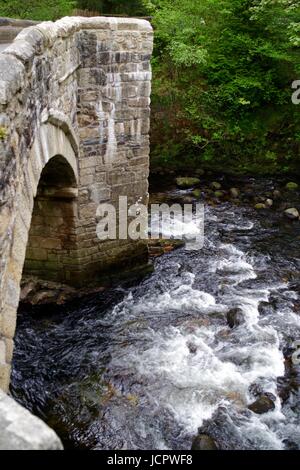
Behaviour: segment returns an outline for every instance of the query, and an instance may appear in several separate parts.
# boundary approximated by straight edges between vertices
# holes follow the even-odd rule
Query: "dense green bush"
[[[63,16],[71,15],[73,9],[76,5],[76,0],[1,0],[0,5],[0,16],[5,16],[13,18],[17,18],[37,20],[55,20]]]
[[[154,75],[153,90],[152,149],[154,161],[173,163],[178,156],[181,162],[190,158],[210,167],[237,171],[262,172],[290,171],[299,167],[300,133],[300,108],[291,103],[291,83],[300,77],[300,5],[298,0],[181,0],[151,0],[150,9],[155,17],[153,21],[156,32],[156,40],[153,64]]]

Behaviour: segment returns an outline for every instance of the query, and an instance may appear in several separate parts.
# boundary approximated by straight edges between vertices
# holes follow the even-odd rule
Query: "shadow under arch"
[[[73,280],[72,272],[77,270],[77,250],[78,208],[77,203],[78,193],[76,177],[73,169],[67,160],[61,155],[56,155],[51,158],[42,170],[34,202],[23,271],[23,276],[33,276],[40,279],[72,284]]]

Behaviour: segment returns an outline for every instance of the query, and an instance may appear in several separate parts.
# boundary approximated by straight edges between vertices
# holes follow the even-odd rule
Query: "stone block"
[[[21,269],[22,267],[18,265],[17,267],[18,271],[17,273],[12,272],[8,271],[8,276],[5,283],[3,287],[4,291],[4,298],[6,303],[10,306],[16,309],[19,303],[20,287]]]
[[[16,325],[16,321],[17,317],[16,308],[14,308],[9,305],[5,305],[3,309],[1,321],[1,332],[6,338],[13,339],[15,333]]]
[[[7,365],[1,364],[0,365],[0,392],[1,394],[1,390],[5,392],[8,392],[10,379],[10,374],[11,370],[10,365],[6,364]],[[1,418],[0,420],[0,429],[1,427]],[[1,438],[1,429],[0,431],[0,440]],[[1,449],[1,445],[0,447]]]
[[[14,346],[14,343],[12,339],[10,338],[5,338],[6,352],[6,361],[9,365],[12,361],[13,353]]]
[[[48,427],[43,421],[36,417],[7,395],[0,391],[0,450],[62,450],[63,448],[60,440],[53,430]],[[0,385],[2,381],[3,389],[8,389],[7,376],[7,370],[1,371],[0,365]]]
[[[96,158],[94,157],[85,157],[87,158],[80,159],[79,165],[81,170],[89,167],[94,167],[96,164]]]
[[[95,178],[93,173],[89,175],[81,175],[80,178],[80,182],[82,186],[89,186],[94,183]]]
[[[47,260],[48,253],[47,249],[43,248],[28,248],[26,252],[26,256],[27,260]]]
[[[0,57],[0,104],[4,105],[8,103],[20,88],[24,85],[25,77],[25,70],[24,66],[20,60],[15,57],[11,55],[7,55],[1,54]]]
[[[31,237],[30,238],[30,245],[32,249],[37,250],[35,249],[40,250],[40,246],[44,249],[61,249],[62,245],[61,240],[60,240],[56,238],[51,238],[45,237],[33,236]]]
[[[89,203],[82,206],[79,210],[80,218],[83,219],[95,220],[96,214],[97,204],[93,203]]]
[[[0,339],[0,365],[2,365],[7,364],[5,363],[9,361],[6,361],[6,344],[4,339]]]

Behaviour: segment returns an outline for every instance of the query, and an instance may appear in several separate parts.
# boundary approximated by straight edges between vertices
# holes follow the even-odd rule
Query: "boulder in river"
[[[210,184],[211,189],[215,190],[216,191],[220,190],[222,186],[221,185],[219,182],[215,182],[215,181]]]
[[[273,193],[273,198],[276,200],[280,199],[281,197],[282,196],[280,191],[278,190],[274,190]]]
[[[197,199],[201,197],[201,190],[199,189],[195,189],[196,190],[193,190],[192,194],[196,199],[197,197]]]
[[[197,349],[198,349],[196,345],[197,344],[191,343],[193,342],[189,342],[188,341],[187,346],[189,350],[190,354],[195,354],[197,353]]]
[[[185,196],[182,200],[183,203],[186,204],[192,204],[194,202],[194,198],[191,196]]]
[[[268,198],[267,200],[266,198],[265,205],[270,208],[271,207],[272,207],[274,203],[272,199],[270,198]]]
[[[38,288],[40,287],[38,283],[33,281],[30,281],[21,286],[20,301],[26,301],[30,295],[34,295],[37,291]]]
[[[275,408],[275,404],[273,399],[272,401],[273,395],[271,399],[271,394],[263,394],[254,402],[248,406],[248,409],[257,414],[263,414],[269,411],[273,411]]]
[[[191,188],[199,184],[200,182],[199,178],[189,177],[179,177],[175,179],[177,186],[182,189],[186,189]]]
[[[218,450],[218,448],[213,438],[212,439],[209,435],[203,434],[199,434],[193,439],[191,450]]]
[[[57,298],[58,294],[56,290],[42,290],[38,292],[37,292],[32,299],[31,303],[34,305],[52,303],[56,303]]]
[[[238,198],[240,193],[238,189],[236,188],[231,188],[230,190],[230,194],[232,198],[236,199]]]
[[[225,196],[225,192],[220,190],[214,192],[214,196],[219,199],[224,197]]]
[[[267,208],[266,204],[262,203],[257,203],[254,207],[256,208],[254,209],[260,210],[265,209]]]
[[[236,327],[240,325],[244,322],[244,316],[242,310],[239,308],[232,308],[227,314],[227,322],[231,329],[232,328]]]
[[[288,218],[292,220],[296,220],[300,218],[300,215],[297,209],[295,208],[289,208],[285,210],[284,213]]]
[[[203,434],[211,437],[216,444],[219,450],[246,450],[253,449],[253,446],[251,442],[251,437],[246,433],[241,433],[241,428],[248,420],[251,415],[250,411],[246,409],[244,410],[234,407],[229,408],[224,406],[219,406],[218,408],[209,419],[205,420],[202,425],[198,430],[199,435]]]
[[[300,186],[296,183],[294,182],[291,182],[287,183],[285,187],[286,187],[286,189],[290,191],[294,191],[298,189],[299,187]]]

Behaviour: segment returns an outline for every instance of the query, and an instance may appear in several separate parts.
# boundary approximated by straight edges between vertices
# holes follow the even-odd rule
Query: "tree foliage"
[[[0,5],[0,16],[15,18],[38,20],[55,20],[63,16],[71,15],[70,14],[76,5],[76,0],[1,0]]]
[[[200,0],[152,0],[148,5],[154,16],[154,25],[156,32],[156,41],[154,61],[153,115],[160,118],[153,120],[153,151],[156,158],[161,157],[173,161],[174,157],[189,154],[210,165],[232,167],[241,171],[288,171],[294,166],[299,166],[300,132],[299,108],[291,103],[291,83],[300,77],[299,47],[300,43],[300,6],[298,0]]]

